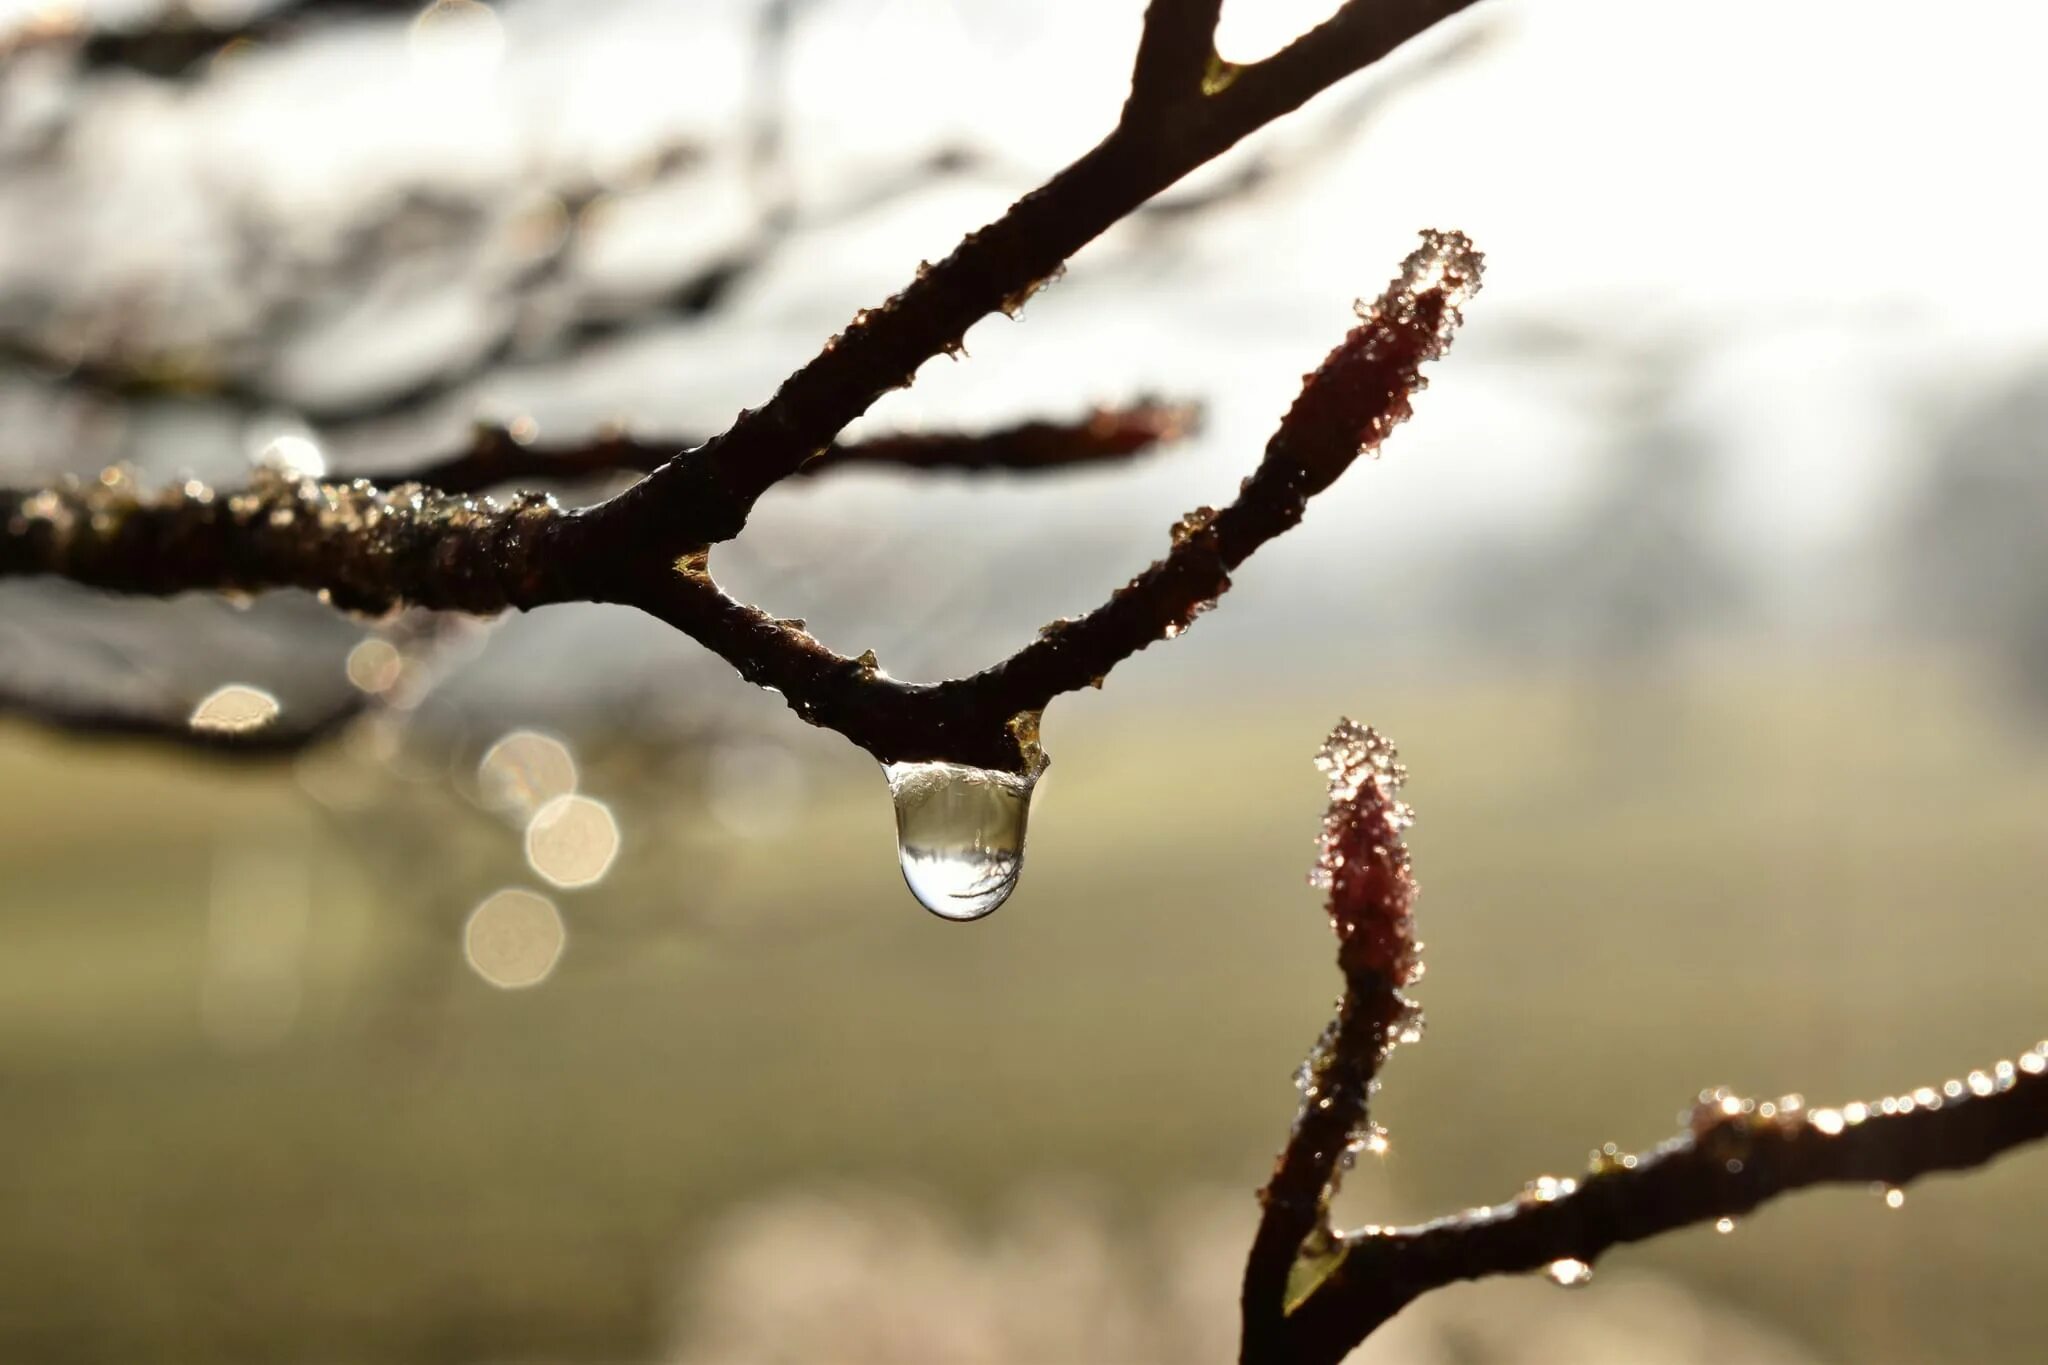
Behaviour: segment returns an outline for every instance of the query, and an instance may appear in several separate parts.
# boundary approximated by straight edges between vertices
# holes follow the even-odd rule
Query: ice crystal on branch
[[[1398,795],[1406,774],[1392,743],[1376,731],[1345,718],[1334,728],[1317,757],[1317,766],[1328,776],[1331,802],[1324,821],[1318,859],[1310,880],[1328,891],[1327,907],[1340,943],[1339,962],[1348,977],[1364,971],[1377,975],[1397,990],[1420,976],[1419,948],[1412,936],[1412,911],[1416,888],[1402,834],[1413,822],[1412,810]]]
[[[1393,428],[1411,416],[1411,397],[1428,385],[1420,367],[1444,354],[1462,317],[1461,307],[1480,287],[1484,259],[1464,233],[1430,230],[1379,299],[1356,305],[1360,321],[1316,370],[1304,377],[1304,387],[1283,422],[1283,430],[1314,482],[1310,492],[1328,484],[1357,453],[1373,453]]]

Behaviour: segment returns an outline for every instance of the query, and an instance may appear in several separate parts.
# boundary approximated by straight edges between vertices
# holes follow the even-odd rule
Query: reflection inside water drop
[[[1037,774],[1020,775],[943,762],[914,762],[883,765],[895,805],[900,866],[909,889],[925,908],[947,920],[970,921],[987,915],[1008,899],[1020,875],[1030,801]]]

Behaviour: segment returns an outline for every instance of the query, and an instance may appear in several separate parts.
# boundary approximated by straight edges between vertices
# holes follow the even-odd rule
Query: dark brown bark
[[[1063,692],[1096,683],[1122,658],[1181,629],[1227,587],[1230,569],[1300,518],[1306,502],[1405,416],[1421,363],[1440,353],[1460,300],[1476,283],[1477,257],[1459,237],[1431,235],[1426,252],[1449,272],[1427,281],[1410,271],[1309,383],[1238,500],[1216,514],[1202,508],[1181,525],[1170,553],[1081,621],[1057,623],[1005,662],[973,676],[935,685],[904,684],[719,591],[708,573],[708,547],[737,535],[765,490],[814,464],[831,465],[838,434],[888,389],[907,385],[924,361],[959,348],[967,327],[993,311],[1013,312],[1080,248],[1177,179],[1473,0],[1348,1],[1334,17],[1265,62],[1226,74],[1213,70],[1214,0],[1160,0],[1148,10],[1129,105],[1110,136],[877,308],[858,315],[761,408],[744,412],[724,434],[664,462],[623,494],[586,511],[564,512],[529,494],[498,504],[413,485],[327,484],[270,473],[244,492],[219,494],[192,486],[145,495],[114,482],[0,495],[0,575],[55,574],[118,593],[307,588],[352,611],[383,612],[403,604],[479,613],[585,600],[636,605],[715,649],[751,680],[779,691],[803,718],[837,730],[884,760],[927,758],[1022,770],[1012,722]],[[898,445],[897,454],[936,464],[935,448]]]

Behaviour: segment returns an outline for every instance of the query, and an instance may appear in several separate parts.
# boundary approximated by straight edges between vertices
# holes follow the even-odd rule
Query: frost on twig
[[[1420,1037],[1421,1013],[1401,992],[1421,976],[1420,948],[1412,929],[1415,887],[1404,837],[1414,815],[1398,795],[1406,773],[1392,744],[1378,732],[1347,719],[1339,721],[1317,758],[1329,781],[1330,798],[1312,881],[1324,889],[1346,987],[1335,1016],[1299,1073],[1300,1107],[1289,1139],[1261,1196],[1262,1218],[1246,1268],[1242,1294],[1245,1360],[1283,1359],[1288,1308],[1334,1265],[1337,1244],[1328,1222],[1329,1206],[1345,1171],[1360,1152],[1384,1146],[1384,1136],[1370,1119],[1369,1107],[1380,1067],[1397,1044]]]
[[[1973,1168],[2012,1148],[2048,1137],[2048,1042],[1964,1076],[1874,1101],[1816,1108],[1797,1095],[1756,1102],[1722,1089],[1701,1093],[1682,1132],[1639,1155],[1609,1144],[1594,1151],[1584,1173],[1533,1179],[1515,1199],[1414,1226],[1331,1230],[1328,1204],[1352,1156],[1385,1143],[1368,1114],[1380,1067],[1395,1044],[1419,1036],[1419,1016],[1399,992],[1421,974],[1411,919],[1415,889],[1403,837],[1412,815],[1397,797],[1404,772],[1383,736],[1344,720],[1318,758],[1332,788],[1314,880],[1325,888],[1346,987],[1334,1018],[1301,1071],[1302,1101],[1290,1138],[1262,1195],[1263,1213],[1244,1277],[1242,1359],[1248,1364],[1333,1365],[1408,1303],[1437,1287],[1489,1275],[1547,1270],[1559,1283],[1585,1283],[1597,1258],[1612,1247],[1690,1225],[1732,1219],[1785,1192],[1830,1182],[1876,1186],[1896,1208],[1904,1184],[1928,1173]]]

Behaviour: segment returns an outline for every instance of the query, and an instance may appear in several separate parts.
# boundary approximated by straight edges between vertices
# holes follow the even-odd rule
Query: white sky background
[[[1351,298],[1379,290],[1422,226],[1463,228],[1489,255],[1488,285],[1412,425],[1317,504],[1303,528],[1263,552],[1228,609],[1299,601],[1369,540],[1375,567],[1415,552],[1528,535],[1585,492],[1616,359],[1676,340],[1697,347],[1681,399],[1723,451],[1711,517],[1790,603],[1800,603],[1901,495],[1925,426],[2041,350],[2048,272],[2031,251],[2048,226],[2038,167],[2048,9],[2018,0],[1941,6],[1811,0],[1681,7],[1628,0],[1490,0],[1464,21],[1489,26],[1484,49],[1388,106],[1353,140],[1265,196],[1214,213],[1191,232],[1113,231],[1014,324],[997,317],[970,332],[967,362],[939,361],[875,410],[874,425],[984,421],[1154,392],[1207,398],[1213,421],[1195,446],[1124,474],[1034,484],[855,477],[772,497],[726,570],[845,649],[895,644],[905,674],[977,667],[1037,621],[1087,606],[1158,552],[1178,512],[1230,497],[1299,380],[1347,326]],[[109,89],[77,137],[77,178],[53,190],[62,211],[0,192],[0,278],[72,276],[82,292],[174,270],[205,278],[210,187],[226,176],[287,218],[314,222],[384,185],[427,174],[490,186],[584,162],[620,162],[665,134],[727,139],[748,96],[747,7],[729,0],[505,3],[503,60],[421,70],[401,24],[360,26],[242,63],[193,95],[140,80]],[[704,327],[672,329],[571,374],[505,376],[483,400],[572,425],[610,417],[702,431],[763,398],[830,333],[1107,130],[1122,96],[1141,0],[837,0],[799,27],[788,86],[799,199],[821,205],[936,146],[996,148],[1015,175],[962,179],[867,217],[802,236]],[[731,163],[621,211],[591,273],[621,291],[663,277],[748,230],[748,185]],[[389,368],[464,342],[481,319],[474,299],[376,298],[276,357],[277,374],[312,391],[367,379],[335,368],[339,343],[378,337]],[[860,594],[813,603],[806,591],[868,572],[931,575],[987,611],[990,633],[965,640],[922,638]],[[1250,58],[1309,25],[1331,4],[1241,0],[1226,6],[1225,55]],[[1356,80],[1238,154],[1305,136]],[[1595,349],[1531,357],[1527,339],[1550,331],[1589,338]],[[846,557],[817,563],[820,537]]]

